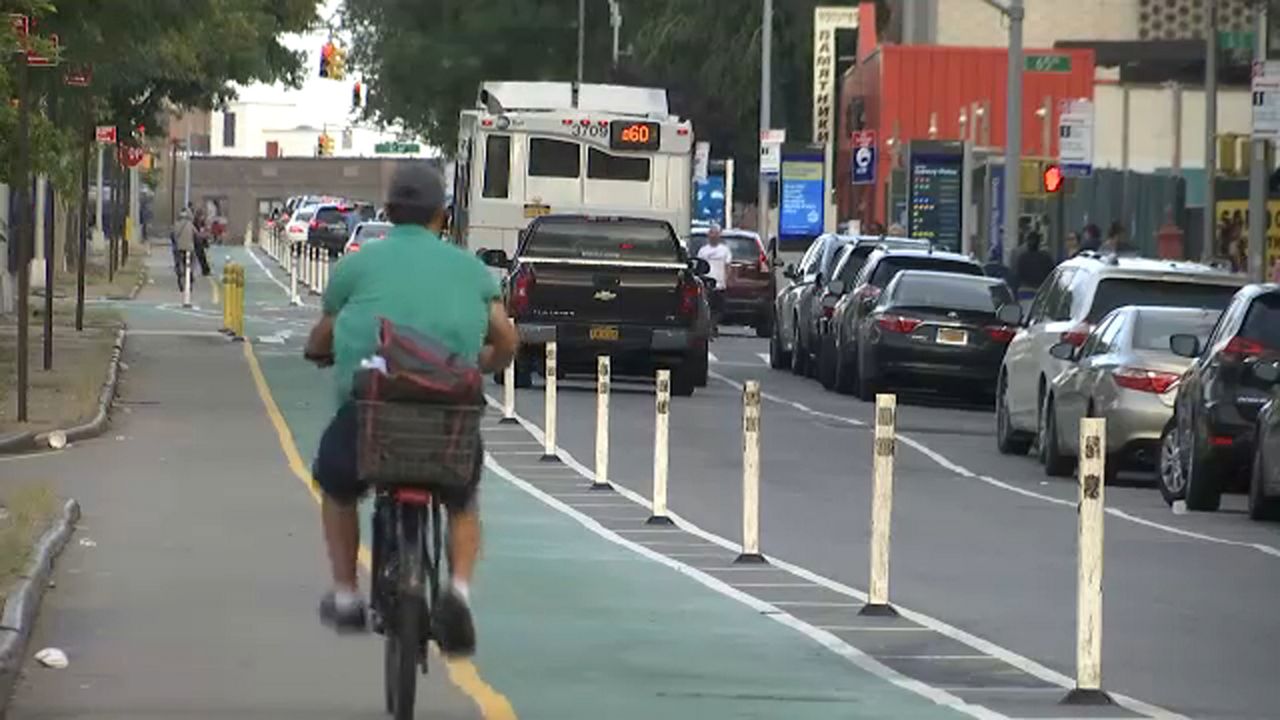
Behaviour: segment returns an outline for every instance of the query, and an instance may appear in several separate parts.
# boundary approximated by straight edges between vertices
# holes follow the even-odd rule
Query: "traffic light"
[[[362,87],[360,82],[356,81],[353,86],[352,95],[352,103],[353,109],[360,109],[362,105]]]
[[[330,42],[326,42],[322,47],[320,63],[319,76],[323,78],[327,78],[331,76],[331,61],[336,47]]]
[[[1060,168],[1057,164],[1050,164],[1044,167],[1042,176],[1043,180],[1043,188],[1045,192],[1050,194],[1060,192],[1064,182],[1064,177]]]
[[[340,47],[334,46],[332,52],[329,58],[328,77],[337,80],[343,80],[345,77],[347,52]]]
[[[329,157],[333,155],[334,146],[334,142],[332,137],[326,133],[322,133],[319,137],[318,142],[318,156],[323,157]]]

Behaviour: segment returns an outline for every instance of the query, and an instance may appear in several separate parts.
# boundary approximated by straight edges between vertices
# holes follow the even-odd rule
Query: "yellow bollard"
[[[234,324],[235,336],[238,338],[243,338],[245,333],[244,312],[245,280],[244,266],[236,265],[235,302],[235,311]]]
[[[223,269],[221,281],[222,283],[222,296],[223,300],[222,304],[223,316],[221,332],[226,333],[231,333],[231,294],[233,263],[225,263]]]

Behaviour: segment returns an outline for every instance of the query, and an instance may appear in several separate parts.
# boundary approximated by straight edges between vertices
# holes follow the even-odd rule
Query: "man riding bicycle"
[[[376,354],[379,324],[383,319],[433,337],[459,356],[477,359],[482,372],[500,371],[513,359],[518,336],[503,307],[497,282],[479,259],[440,237],[447,215],[445,186],[439,173],[425,162],[403,163],[393,175],[385,212],[395,226],[382,241],[368,245],[336,264],[323,298],[323,316],[312,330],[307,345],[308,357],[332,357],[338,409],[322,437],[312,473],[323,494],[322,521],[335,586],[320,601],[321,621],[341,632],[362,631],[366,626],[366,604],[358,589],[357,572],[359,532],[356,502],[369,489],[357,476],[357,410],[352,393],[354,376],[364,359]],[[476,496],[480,467],[464,490],[436,493],[448,512],[448,553],[451,579],[432,615],[434,636],[448,655],[469,655],[475,651],[475,631],[469,607],[469,585],[482,534]]]

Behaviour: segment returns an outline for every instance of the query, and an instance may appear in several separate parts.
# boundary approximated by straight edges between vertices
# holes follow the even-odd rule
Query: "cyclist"
[[[322,493],[322,521],[335,585],[320,601],[321,622],[341,632],[362,631],[366,626],[366,608],[357,583],[358,522],[355,502],[368,490],[356,477],[357,410],[351,398],[353,377],[363,359],[375,354],[380,317],[432,336],[460,355],[476,358],[484,372],[495,372],[505,367],[515,354],[518,338],[501,302],[499,288],[489,270],[477,258],[440,238],[446,215],[444,183],[439,173],[425,162],[403,163],[393,175],[385,212],[394,226],[382,242],[371,244],[336,264],[322,302],[323,316],[311,332],[307,345],[307,357],[332,357],[339,408],[321,438],[313,473]],[[434,632],[443,651],[454,656],[474,653],[475,633],[469,606],[469,585],[480,542],[480,516],[475,498],[480,469],[466,491],[438,494],[448,513],[448,548],[451,577],[433,613]]]

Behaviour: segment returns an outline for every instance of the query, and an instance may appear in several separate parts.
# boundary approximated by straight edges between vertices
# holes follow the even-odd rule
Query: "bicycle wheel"
[[[387,634],[388,670],[392,673],[394,716],[397,720],[409,720],[413,717],[417,683],[417,669],[424,650],[423,636],[424,618],[424,565],[422,531],[426,518],[423,508],[401,505],[397,505],[397,574],[394,625]]]

